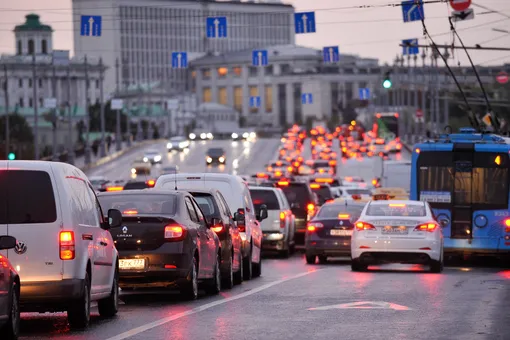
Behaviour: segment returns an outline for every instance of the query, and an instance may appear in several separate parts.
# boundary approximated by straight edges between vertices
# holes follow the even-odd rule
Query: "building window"
[[[96,89],[99,89],[100,85],[100,83],[98,79],[95,81],[96,87]]]
[[[43,87],[43,83],[42,78],[39,78],[38,80],[39,88],[42,88]]]
[[[302,104],[301,97],[302,91],[301,87],[301,83],[294,83],[293,85],[294,113],[294,122],[299,125],[303,124]]]
[[[278,87],[278,94],[279,116],[279,120],[280,126],[285,127],[287,126],[287,107],[286,84],[279,84]]]
[[[268,65],[270,66],[265,67],[265,74],[266,76],[270,76],[273,75],[273,67],[272,65]]]
[[[212,95],[211,88],[209,87],[207,87],[203,89],[203,102],[206,103],[212,102]]]
[[[17,42],[17,54],[20,55],[22,54],[22,42],[23,41],[19,40]]]
[[[202,78],[205,79],[210,79],[211,75],[211,73],[210,69],[203,69],[201,70],[202,74]]]
[[[249,69],[249,75],[250,77],[254,77],[258,75],[258,68],[256,67],[250,66]]]
[[[227,105],[227,100],[228,98],[227,91],[226,87],[220,87],[218,91],[218,103],[222,104],[223,105]]]
[[[273,104],[273,90],[272,85],[266,85],[265,88],[265,110],[267,113],[271,113],[272,112]]]
[[[33,99],[31,98],[29,98],[29,107],[32,108],[33,106]]]
[[[234,67],[233,68],[233,72],[236,77],[240,77],[242,74],[242,68],[238,66]]]
[[[28,42],[28,54],[33,54],[35,53],[34,44],[34,40],[30,39]]]
[[[47,54],[47,42],[44,38],[41,43],[41,46],[42,54]]]
[[[21,98],[19,100],[19,105],[22,109],[24,106],[24,100],[25,99]]]
[[[219,78],[225,78],[227,76],[228,72],[228,68],[224,67],[221,67],[217,69],[217,73]]]
[[[32,78],[29,78],[28,81],[28,87],[31,88],[32,88],[32,84],[33,86],[32,82]]]
[[[242,112],[243,106],[243,89],[241,86],[238,86],[234,87],[234,107],[238,112]]]
[[[23,88],[23,80],[21,77],[19,80],[19,88]]]
[[[257,97],[258,95],[258,86],[251,86],[250,85],[249,90],[250,97]],[[256,113],[258,112],[258,108],[256,107],[250,107],[250,112],[252,113]]]
[[[281,74],[283,75],[291,73],[290,65],[288,64],[284,64],[280,66]]]

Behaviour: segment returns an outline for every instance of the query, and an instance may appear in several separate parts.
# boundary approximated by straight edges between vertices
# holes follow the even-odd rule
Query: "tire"
[[[182,285],[180,290],[182,295],[187,299],[190,300],[196,300],[198,297],[198,277],[197,279],[198,271],[198,266],[196,258],[197,257],[193,257],[192,264],[191,269],[190,267],[189,279],[183,284]]]
[[[252,279],[253,272],[251,271],[253,270],[252,265],[252,260],[251,262],[252,254],[252,248],[250,245],[250,250],[248,256],[247,255],[244,259],[243,257],[243,280],[247,281],[248,280]]]
[[[221,284],[222,288],[227,289],[232,289],[234,285],[233,261],[233,260],[232,256],[231,258],[230,256],[227,265],[227,269],[221,273],[222,280]]]
[[[444,267],[444,264],[443,257],[442,255],[439,261],[431,260],[430,263],[430,272],[435,273],[440,273],[443,271]]]
[[[322,256],[318,256],[319,262],[319,264],[326,264],[327,262],[327,256],[321,255]]]
[[[262,262],[263,262],[261,257],[259,257],[259,263],[252,263],[253,269],[253,277],[260,277],[262,273]]]
[[[204,287],[207,294],[212,295],[216,295],[220,293],[221,289],[221,272],[220,267],[221,259],[219,255],[217,255],[217,259],[215,263],[214,273],[213,274],[213,278],[207,281],[206,286]]]
[[[306,260],[306,263],[309,264],[315,264],[316,260],[316,255],[310,255],[306,254],[305,256]]]
[[[98,308],[100,316],[105,317],[112,317],[116,315],[118,311],[119,294],[118,277],[118,269],[116,269],[113,280],[111,294],[108,298],[102,299],[98,301]]]
[[[351,263],[351,270],[356,272],[360,272],[365,271],[368,269],[368,265],[360,263],[358,260],[352,260]]]
[[[80,298],[73,302],[72,307],[69,308],[67,312],[69,325],[73,329],[82,329],[86,328],[89,324],[90,320],[90,287],[91,283],[89,274],[87,272],[83,283],[82,294]]]
[[[9,340],[17,340],[19,336],[20,326],[20,318],[19,297],[18,288],[16,283],[13,283],[11,287],[12,293],[12,298],[10,307],[9,318],[5,323],[0,329],[0,334],[2,334],[2,339]]]
[[[234,284],[238,285],[242,283],[244,278],[244,274],[243,270],[244,264],[243,266],[242,256],[243,255],[239,254],[238,259],[240,265],[239,266],[239,270],[236,272],[235,272],[233,276],[234,280]]]

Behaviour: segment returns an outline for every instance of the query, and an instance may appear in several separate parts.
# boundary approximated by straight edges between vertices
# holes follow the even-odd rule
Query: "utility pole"
[[[444,80],[443,85],[444,83],[444,89],[445,89],[443,93],[446,95],[443,101],[444,109],[443,107],[444,113],[443,111],[444,116],[443,116],[445,127],[449,125],[449,102],[448,95],[449,97],[448,84],[449,78],[447,73],[445,73]],[[450,55],[447,48],[445,48],[445,50],[443,54],[444,58],[448,61]]]
[[[101,131],[100,152],[100,156],[101,158],[106,157],[105,142],[105,113],[104,96],[103,85],[104,71],[102,59],[101,57],[99,60],[99,74],[100,96],[100,115]]]
[[[422,82],[423,86],[421,94],[421,106],[423,114],[423,118],[420,122],[419,124],[420,128],[419,133],[420,137],[424,135],[424,131],[427,123],[427,121],[426,117],[428,116],[430,120],[430,111],[427,116],[426,111],[427,106],[426,103],[426,94],[428,90],[427,78],[426,71],[426,59],[427,55],[425,50],[424,48],[421,56],[422,58],[422,67],[421,71],[422,77]]]
[[[438,60],[439,54],[438,56],[437,50],[434,51],[437,53],[433,53],[434,57],[435,67],[434,77],[435,75],[434,97],[434,101],[436,117],[436,123],[434,127],[434,133],[438,134],[439,125],[440,127],[441,117],[439,103],[439,99],[440,77],[440,72],[438,64]]]
[[[57,124],[58,120],[57,109],[57,105],[54,106],[56,107],[52,109],[51,121],[52,125],[52,161],[58,161],[57,148]],[[56,74],[56,69],[55,65],[52,65],[52,96],[56,101],[57,96],[56,91],[57,87]],[[36,86],[35,82],[34,84],[34,88]]]
[[[411,90],[412,82],[412,76],[413,70],[411,66],[411,56],[409,53],[407,56],[407,77],[406,77],[408,81],[407,83],[406,96],[406,107],[408,114],[406,115],[407,137],[407,142],[411,142],[412,128],[412,123],[413,115],[411,111],[409,115],[409,110],[412,110],[412,103],[411,105],[412,100],[411,96],[412,94]]]
[[[434,57],[433,52],[430,57],[430,63],[431,61],[429,76],[429,82],[428,80],[429,88],[429,98],[430,118],[431,122],[430,123],[430,130],[432,134],[435,130],[436,124],[436,120],[435,105],[434,98],[435,92],[433,86],[434,82],[434,70],[435,72],[434,63]]]
[[[9,115],[9,90],[8,75],[7,64],[3,64],[4,72],[5,83],[4,87],[5,95],[5,138],[6,136],[5,145],[5,157],[7,158],[9,154],[10,150],[10,136]]]
[[[75,153],[74,149],[75,144],[73,138],[73,121],[72,117],[71,98],[71,77],[70,73],[71,69],[70,63],[67,67],[67,105],[69,121],[68,127],[69,131],[68,130],[69,136],[68,161],[69,164],[74,165]]]
[[[418,56],[414,54],[414,61],[413,80],[414,100],[414,104],[413,108],[414,110],[412,120],[414,123],[413,143],[417,142],[416,141],[416,136],[419,135],[419,120],[417,123],[416,116],[417,112],[419,108],[418,87]]]
[[[35,48],[32,54],[32,74],[33,92],[33,96],[34,118],[34,159],[39,161],[40,156],[39,147],[39,143],[38,110],[38,105],[37,86],[36,65],[36,61]]]
[[[116,151],[120,151],[122,147],[122,143],[121,122],[121,114],[120,109],[117,109],[116,112],[116,139],[115,137],[116,143]],[[116,70],[116,98],[119,98],[120,90],[120,83],[119,64],[119,60],[117,57],[115,66]]]
[[[88,63],[86,54],[84,58],[85,74],[85,101],[86,125],[85,148],[85,164],[87,165],[91,163],[91,151],[89,138],[90,130],[90,123],[89,100],[89,86],[88,67]]]

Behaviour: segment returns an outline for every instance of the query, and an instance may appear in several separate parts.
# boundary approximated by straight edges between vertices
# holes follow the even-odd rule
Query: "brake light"
[[[333,179],[331,178],[317,178],[314,180],[318,183],[332,183],[333,181]]]
[[[223,231],[223,225],[219,224],[217,225],[213,225],[215,226],[211,227],[211,230],[216,233],[219,233]]]
[[[362,195],[354,194],[351,196],[353,200],[361,200],[362,197],[360,196]]]
[[[389,207],[406,207],[406,204],[400,204],[394,203],[396,204],[389,204]]]
[[[375,186],[376,186],[378,182],[377,179],[373,179],[372,181],[372,185]]]
[[[324,226],[320,223],[316,222],[311,222],[307,224],[307,232],[315,232],[318,228],[322,228]]]
[[[286,216],[285,212],[280,212],[280,216],[279,214],[280,218],[280,220],[284,220],[286,217]]]
[[[119,191],[123,191],[123,187],[121,186],[110,186],[112,187],[107,187],[106,190],[108,192]]]
[[[356,223],[356,229],[359,230],[375,230],[376,228],[372,225],[368,223],[360,221],[359,221],[357,222]]]
[[[313,212],[315,209],[315,205],[312,203],[311,203],[307,205],[307,209],[309,213],[313,213]]]
[[[338,163],[334,160],[331,160],[329,163],[330,166],[334,166]]]
[[[318,184],[312,183],[314,184],[310,184],[310,188],[313,189],[318,189],[320,188],[320,184]]]
[[[282,172],[280,171],[276,171],[275,174],[275,176],[279,177],[282,176]]]
[[[258,173],[257,176],[257,178],[269,178],[267,177],[269,176],[264,173]]]
[[[75,243],[74,232],[70,231],[61,231],[59,235],[59,243],[60,259],[63,260],[73,260],[75,257]]]
[[[168,240],[176,240],[182,238],[184,234],[184,229],[182,226],[178,225],[166,225],[164,231],[164,238]]]
[[[438,225],[437,223],[433,222],[428,222],[430,223],[425,223],[417,226],[415,229],[417,231],[426,231],[431,232],[437,229]]]
[[[292,166],[288,166],[287,170],[290,172],[294,171],[293,170],[293,167]]]
[[[148,179],[147,184],[149,187],[154,187],[155,185],[155,181],[153,180],[149,180]]]
[[[136,210],[127,210],[123,211],[123,214],[128,215],[134,215],[138,214],[138,211]]]
[[[286,224],[286,219],[287,213],[285,212],[280,212],[280,216],[279,214],[280,220],[280,228],[283,229],[285,228]]]
[[[300,164],[297,160],[295,163],[294,161],[294,167],[296,167],[296,168],[300,166]]]
[[[340,219],[349,219],[350,217],[350,215],[348,214],[339,214],[338,217]]]
[[[510,218],[506,219],[504,222],[506,227],[505,230],[506,233],[510,233]]]
[[[278,184],[280,186],[288,186],[289,184],[289,182],[287,181],[279,181]]]

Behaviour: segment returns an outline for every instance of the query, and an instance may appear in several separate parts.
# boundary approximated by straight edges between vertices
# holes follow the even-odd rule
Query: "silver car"
[[[143,158],[143,162],[154,164],[163,162],[162,161],[162,156],[160,152],[156,150],[149,150],[144,154]]]

